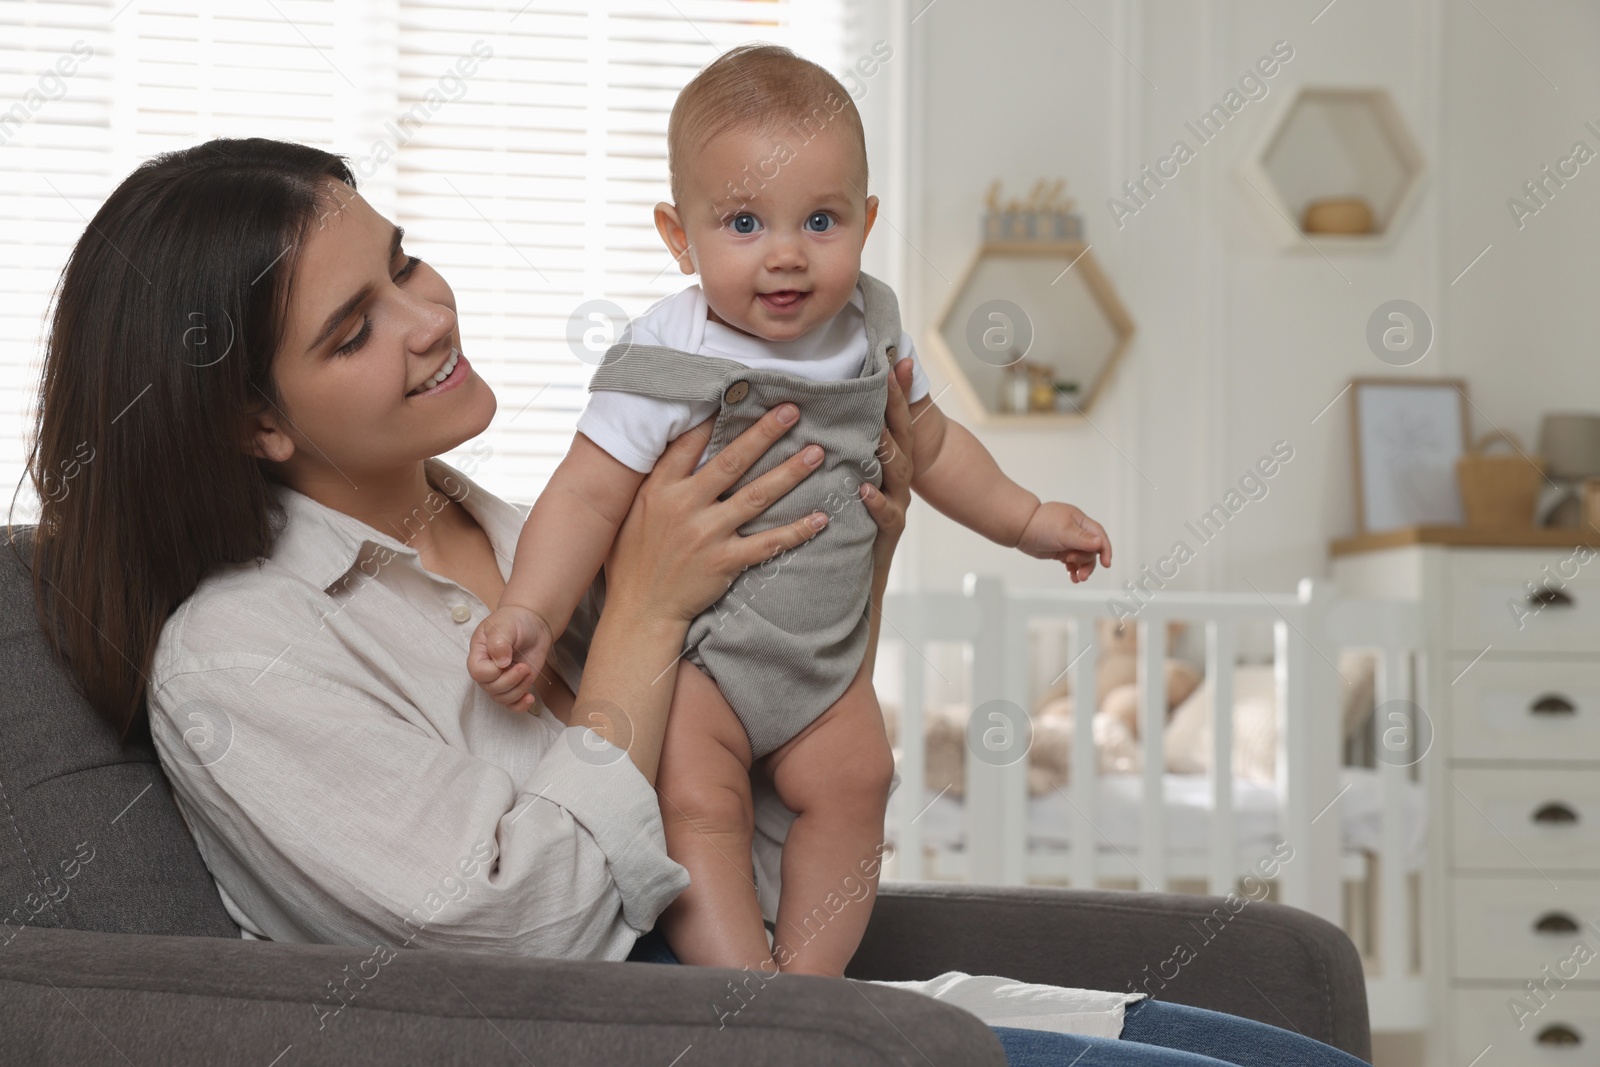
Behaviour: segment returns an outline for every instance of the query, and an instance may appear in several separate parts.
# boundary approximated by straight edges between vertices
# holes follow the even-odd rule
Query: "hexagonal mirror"
[[[1087,246],[1079,242],[988,242],[980,248],[933,327],[930,345],[976,419],[985,422],[1071,421],[1090,408],[1102,392],[1134,331],[1133,323]]]

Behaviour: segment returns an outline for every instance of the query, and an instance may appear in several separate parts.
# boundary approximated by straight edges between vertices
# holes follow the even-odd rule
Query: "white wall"
[[[1019,196],[1038,178],[1064,176],[1086,219],[1089,240],[1139,327],[1116,381],[1084,426],[1057,431],[976,430],[1011,475],[1044,497],[1074,501],[1108,526],[1117,552],[1112,574],[1093,579],[1108,595],[1183,537],[1198,553],[1170,587],[1286,591],[1300,576],[1325,574],[1328,540],[1354,530],[1348,397],[1317,417],[1353,375],[1465,376],[1475,405],[1474,432],[1499,424],[1532,442],[1542,410],[1600,407],[1600,360],[1593,359],[1600,161],[1586,168],[1518,233],[1504,201],[1579,138],[1600,149],[1582,122],[1600,118],[1600,75],[1592,58],[1600,36],[1600,7],[1569,0],[1531,12],[1503,0],[1458,4],[1364,0],[1287,4],[1265,0],[1075,0],[938,1],[911,26],[907,67],[915,104],[907,196],[915,215],[901,236],[880,227],[870,242],[905,241],[907,328],[924,330],[977,245],[980,198],[994,177]],[[1274,245],[1236,169],[1277,111],[1302,84],[1384,86],[1392,93],[1430,164],[1424,194],[1387,250],[1321,255]],[[1012,583],[1066,585],[1062,570],[997,547],[919,505],[900,566],[926,586],[955,587],[965,571],[999,573]],[[1393,297],[1414,300],[1433,315],[1437,338],[1426,360],[1402,371],[1383,364],[1366,348],[1365,323],[1375,307]],[[1249,504],[1206,546],[1184,529],[1279,440],[1296,450],[1263,499]],[[1280,39],[1296,54],[1214,141],[1201,147],[1184,129]],[[1119,230],[1105,202],[1182,136],[1198,154]],[[973,420],[952,391],[940,405],[970,427]],[[1489,243],[1494,248],[1453,286],[1450,281]]]

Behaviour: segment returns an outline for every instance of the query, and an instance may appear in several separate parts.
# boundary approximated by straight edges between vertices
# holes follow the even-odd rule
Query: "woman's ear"
[[[674,257],[682,273],[692,275],[697,271],[690,251],[688,237],[675,205],[664,202],[656,204],[654,219],[658,232]]]
[[[259,404],[245,413],[246,424],[241,446],[247,454],[276,463],[284,463],[294,454],[295,443],[280,427],[277,413],[265,404]]]

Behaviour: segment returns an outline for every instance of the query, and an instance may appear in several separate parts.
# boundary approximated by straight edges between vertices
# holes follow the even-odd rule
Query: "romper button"
[[[724,395],[724,400],[730,404],[738,404],[747,396],[749,388],[747,381],[739,380],[729,386]]]
[[[456,605],[451,610],[451,616],[453,620],[459,623],[465,623],[471,618],[471,609],[465,605]]]
[[[897,346],[891,345],[886,348],[885,353],[886,357],[891,361],[895,359],[897,354]]]

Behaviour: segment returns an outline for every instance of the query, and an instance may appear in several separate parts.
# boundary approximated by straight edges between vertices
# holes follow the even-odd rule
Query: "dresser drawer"
[[[1459,990],[1452,993],[1453,1041],[1449,1063],[1462,1067],[1499,1067],[1504,1064],[1519,1067],[1574,1067],[1600,1062],[1600,992],[1572,988],[1558,989],[1552,984],[1553,995],[1548,995],[1542,1005],[1523,989],[1510,987],[1503,990]],[[1519,1003],[1526,1010],[1519,1014],[1512,1009]],[[1491,1044],[1494,1051],[1482,1056]]]
[[[1453,772],[1450,792],[1452,863],[1455,867],[1488,869],[1523,874],[1554,870],[1600,870],[1600,770],[1500,770],[1456,768]]]
[[[1449,607],[1449,639],[1452,651],[1476,655],[1491,644],[1496,651],[1525,651],[1578,652],[1600,654],[1600,559],[1592,548],[1544,550],[1463,550],[1451,552],[1446,560]]]
[[[1458,877],[1453,881],[1454,917],[1452,922],[1454,978],[1522,982],[1541,979],[1544,966],[1566,980],[1600,981],[1600,881],[1578,880],[1567,874],[1558,881],[1559,892],[1531,871],[1525,878],[1490,878]]]
[[[1461,759],[1515,759],[1600,762],[1600,663],[1534,661],[1497,661],[1488,657],[1469,667],[1470,657],[1460,658],[1451,663],[1450,676],[1459,678],[1451,694],[1450,755]]]

